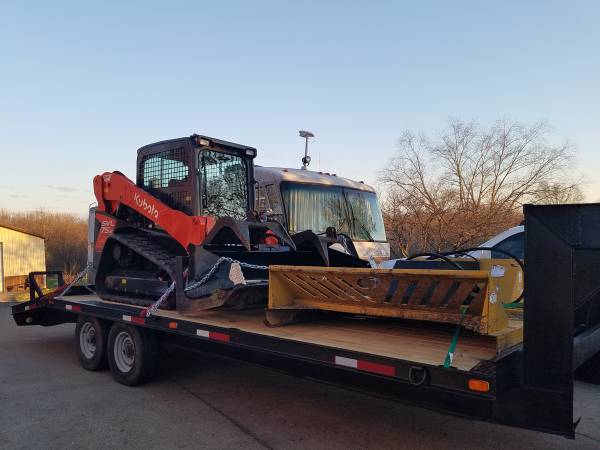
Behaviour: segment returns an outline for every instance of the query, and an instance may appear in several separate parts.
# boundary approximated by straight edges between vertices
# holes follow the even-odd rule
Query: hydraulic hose
[[[448,263],[453,266],[459,270],[464,270],[464,268],[454,261],[453,261],[446,256],[442,254],[429,252],[423,252],[425,253],[420,253],[407,257],[406,260],[412,260],[419,257],[423,257],[426,256],[430,258],[428,259],[440,259]]]
[[[455,251],[451,252],[443,253],[443,255],[448,256],[456,255],[460,255],[468,257],[472,259],[476,262],[479,263],[479,259],[475,257],[467,252],[459,251]]]

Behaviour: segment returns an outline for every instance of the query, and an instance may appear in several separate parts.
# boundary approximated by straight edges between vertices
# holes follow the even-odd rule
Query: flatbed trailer
[[[514,426],[574,437],[573,402],[573,371],[600,352],[600,322],[596,313],[600,290],[600,237],[594,233],[600,220],[600,205],[573,205],[556,207],[526,206],[525,211],[527,226],[524,315],[513,314],[511,328],[523,330],[523,343],[516,343],[505,336],[483,336],[461,330],[451,368],[443,365],[456,331],[456,325],[386,319],[335,317],[277,327],[266,326],[264,309],[215,309],[191,318],[170,310],[158,310],[148,318],[141,307],[105,301],[85,289],[74,288],[58,296],[38,296],[33,286],[31,301],[13,306],[12,313],[17,324],[50,326],[70,322],[80,324],[86,320],[101,324],[103,332],[116,327],[144,337],[144,345],[136,350],[136,359],[154,358],[159,344],[174,344],[283,369],[292,374],[306,376],[452,414]],[[587,307],[587,325],[582,328],[578,319],[582,305]]]

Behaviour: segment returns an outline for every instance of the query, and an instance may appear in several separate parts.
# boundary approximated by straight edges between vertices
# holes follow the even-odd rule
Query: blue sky
[[[449,116],[486,123],[505,117],[528,122],[545,120],[554,127],[551,140],[559,143],[569,139],[576,147],[578,170],[586,181],[585,190],[589,201],[600,201],[600,128],[597,121],[600,104],[600,1],[512,1],[274,2],[251,1],[191,2],[12,2],[0,1],[0,207],[18,210],[41,208],[84,214],[92,198],[92,177],[106,170],[119,170],[134,176],[136,149],[144,144],[195,132],[258,147],[258,164],[298,167],[303,146],[296,130],[306,128],[318,135],[312,146],[313,168],[372,183],[396,149],[396,141],[404,129],[434,133],[443,128]]]

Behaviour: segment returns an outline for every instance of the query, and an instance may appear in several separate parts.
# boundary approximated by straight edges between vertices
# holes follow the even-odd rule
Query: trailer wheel
[[[158,346],[156,333],[149,330],[142,329],[120,323],[114,323],[110,330],[108,338],[108,360],[111,372],[114,377],[119,383],[130,386],[134,386],[149,381],[155,374],[158,362]]]
[[[76,327],[75,334],[78,358],[81,364],[86,370],[95,371],[105,368],[107,364],[106,350],[107,344],[107,333],[106,326],[96,318],[85,316],[79,316]]]

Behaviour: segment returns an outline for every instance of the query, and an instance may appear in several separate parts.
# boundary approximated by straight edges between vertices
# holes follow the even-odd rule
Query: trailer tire
[[[78,358],[83,368],[92,371],[96,371],[104,369],[107,365],[107,325],[96,318],[83,315],[78,317],[75,333],[77,352]]]
[[[127,386],[135,386],[146,382],[152,379],[157,371],[159,353],[156,332],[120,323],[114,323],[111,328],[108,337],[108,361],[111,372],[116,381]]]

